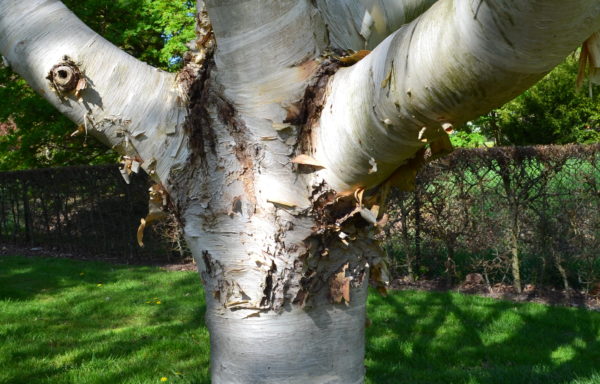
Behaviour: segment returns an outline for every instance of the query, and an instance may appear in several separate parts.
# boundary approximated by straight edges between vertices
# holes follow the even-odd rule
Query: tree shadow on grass
[[[534,304],[526,305],[450,293],[398,292],[386,298],[371,296],[369,312],[374,324],[367,330],[367,375],[371,383],[538,383],[568,383],[577,380],[594,380],[600,372],[600,313]]]
[[[209,347],[208,333],[204,325],[205,305],[196,273],[165,272],[152,268],[133,268],[94,263],[55,259],[0,258],[0,367],[0,383],[133,383],[154,382],[165,376],[175,383],[209,383],[208,371]]]

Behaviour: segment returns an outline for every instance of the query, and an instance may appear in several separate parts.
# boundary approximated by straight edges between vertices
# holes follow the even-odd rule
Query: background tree
[[[600,8],[596,0],[387,1],[259,0],[236,2],[210,0],[198,16],[200,34],[188,63],[177,75],[160,71],[128,55],[90,30],[59,2],[51,0],[4,0],[0,5],[0,50],[13,68],[65,115],[128,158],[127,169],[141,167],[155,179],[148,222],[159,215],[165,204],[178,212],[189,247],[197,260],[206,290],[207,324],[211,334],[211,372],[214,383],[258,382],[263,383],[359,383],[363,381],[365,305],[369,278],[383,290],[386,282],[385,264],[375,237],[384,216],[386,194],[393,185],[409,187],[421,162],[448,152],[451,129],[510,100],[540,79],[600,27]],[[374,48],[372,53],[341,57],[329,53]]]
[[[526,145],[543,144],[592,143],[600,141],[600,98],[597,87],[587,80],[582,88],[576,88],[576,82],[579,66],[577,58],[570,55],[566,60],[534,86],[500,108],[494,110],[474,121],[471,127],[467,127],[467,133],[474,128],[481,130],[479,134],[483,134],[494,140],[496,145]]]

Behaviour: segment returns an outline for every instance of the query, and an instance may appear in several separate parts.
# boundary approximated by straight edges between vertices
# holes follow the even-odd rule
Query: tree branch
[[[1,0],[0,5],[0,52],[8,61],[13,70],[23,76],[34,89],[77,124],[81,124],[84,129],[123,154],[143,159],[142,167],[164,181],[173,165],[185,157],[182,123],[185,117],[185,106],[178,100],[182,95],[176,88],[175,75],[158,70],[132,57],[119,49],[94,32],[84,24],[58,0]]]
[[[320,125],[313,134],[316,158],[325,166],[324,177],[338,191],[351,190],[358,187],[372,187],[382,182],[427,144],[445,138],[444,129],[448,130],[508,101],[532,85],[561,61],[595,31],[600,30],[600,6],[596,0],[440,0],[420,17],[391,35],[363,60],[351,67],[340,70],[329,84],[329,95],[320,120]]]
[[[316,65],[310,61],[317,57],[326,46],[325,28],[318,13],[309,0],[281,0],[275,1],[255,0],[228,2],[216,0],[205,0],[206,6],[215,34],[217,45],[215,60],[219,73],[219,80],[228,99],[233,101],[245,112],[277,121],[285,120],[285,110],[280,106],[298,100],[304,91],[307,81],[316,69]]]
[[[336,48],[357,50],[372,49],[392,33],[403,25],[412,21],[426,11],[436,0],[316,0],[317,5],[328,27],[330,43]]]

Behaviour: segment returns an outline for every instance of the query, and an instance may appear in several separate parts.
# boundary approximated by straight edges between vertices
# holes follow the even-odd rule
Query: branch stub
[[[47,75],[46,79],[50,81],[52,87],[61,97],[74,91],[77,98],[81,90],[85,89],[87,84],[85,77],[75,62],[71,60],[68,56],[64,56],[62,61],[52,67]]]

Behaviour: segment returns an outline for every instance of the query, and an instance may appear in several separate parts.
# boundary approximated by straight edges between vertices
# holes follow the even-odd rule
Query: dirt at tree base
[[[139,260],[135,259],[129,260],[112,255],[83,254],[66,252],[54,249],[50,247],[42,247],[36,246],[32,247],[28,247],[0,244],[0,257],[5,256],[41,257],[64,258],[83,261],[99,261],[117,265],[148,266],[153,266],[170,271],[196,271],[196,265],[191,258],[189,259],[168,261],[164,260]]]
[[[558,306],[573,307],[596,311],[600,311],[600,294],[594,295],[587,294],[584,292],[571,289],[569,292],[552,288],[539,288],[530,284],[525,286],[522,293],[517,293],[511,284],[500,283],[489,286],[482,282],[472,281],[467,280],[458,285],[449,287],[446,281],[442,279],[412,281],[406,277],[393,280],[391,284],[392,290],[416,290],[434,292],[454,292],[516,302],[530,302]]]
[[[517,293],[511,285],[502,283],[495,284],[489,287],[484,283],[477,280],[467,280],[456,286],[449,287],[446,281],[441,279],[411,281],[408,277],[394,279],[390,286],[391,290],[415,290],[433,292],[454,292],[516,302],[531,302],[558,306],[573,307],[596,311],[600,311],[600,294],[590,295],[580,291],[572,290],[568,291],[551,288],[538,288],[529,284],[525,286],[522,293]],[[65,258],[83,261],[99,261],[119,265],[153,266],[170,271],[196,271],[196,264],[191,260],[171,262],[156,260],[147,260],[143,262],[139,260],[128,261],[118,257],[102,255],[87,255],[64,252],[42,247],[28,247],[9,245],[0,245],[0,257],[19,255],[25,257],[44,257]]]

